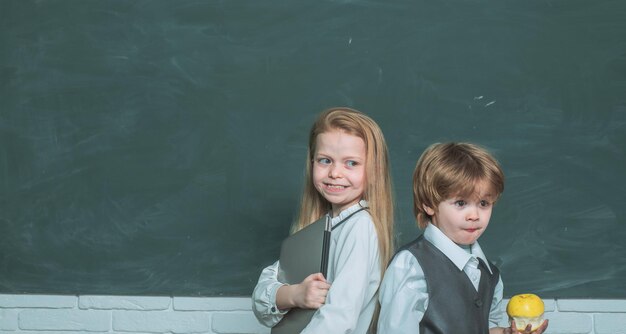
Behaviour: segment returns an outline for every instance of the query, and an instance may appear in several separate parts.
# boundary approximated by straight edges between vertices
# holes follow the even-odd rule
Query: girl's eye
[[[492,204],[490,202],[485,200],[481,200],[480,202],[480,206],[483,207],[488,207]]]
[[[323,165],[330,165],[331,163],[330,159],[326,158],[319,158],[318,157],[317,162]]]
[[[348,160],[346,163],[347,166],[350,167],[354,167],[358,165],[358,162],[352,160]]]
[[[462,207],[466,205],[466,202],[463,200],[456,200],[454,204],[458,207]]]

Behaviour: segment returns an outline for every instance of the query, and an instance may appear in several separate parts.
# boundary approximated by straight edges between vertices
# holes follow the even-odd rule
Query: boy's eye
[[[479,204],[480,204],[481,207],[488,207],[492,204],[490,202],[485,200],[481,200]]]
[[[459,207],[462,207],[466,205],[466,202],[463,200],[458,200],[454,202],[455,205]]]
[[[330,165],[331,163],[330,159],[326,158],[319,158],[318,157],[317,162],[323,165]]]
[[[347,166],[350,167],[354,167],[358,165],[358,162],[352,160],[348,160],[346,163]]]

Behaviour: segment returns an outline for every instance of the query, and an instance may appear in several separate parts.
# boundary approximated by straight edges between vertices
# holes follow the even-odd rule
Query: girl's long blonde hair
[[[340,130],[360,138],[364,141],[366,148],[366,159],[365,168],[367,185],[363,197],[369,203],[369,211],[376,229],[381,257],[381,272],[383,274],[394,252],[393,235],[393,198],[387,146],[381,130],[374,120],[359,111],[350,108],[338,107],[326,110],[320,114],[310,131],[307,157],[306,162],[305,183],[298,218],[293,227],[293,232],[300,230],[320,218],[331,209],[331,205],[316,189],[312,181],[312,167],[314,155],[316,151],[316,139],[319,134],[334,130]]]

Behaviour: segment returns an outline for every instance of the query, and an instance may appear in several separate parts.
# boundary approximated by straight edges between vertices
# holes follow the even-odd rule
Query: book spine
[[[328,215],[326,218],[324,234],[322,248],[322,261],[320,271],[325,278],[327,278],[328,265],[329,253],[330,244],[331,230],[331,225],[330,218]]]

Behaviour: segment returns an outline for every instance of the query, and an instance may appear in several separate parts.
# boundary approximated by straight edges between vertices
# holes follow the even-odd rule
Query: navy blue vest
[[[479,267],[482,273],[477,292],[470,280],[464,272],[459,270],[449,258],[422,236],[411,242],[400,249],[408,250],[415,256],[423,270],[425,276],[429,298],[427,309],[420,323],[419,328],[421,334],[489,334],[489,314],[495,288],[499,279],[499,269],[491,263],[492,275],[481,260],[479,260]]]

